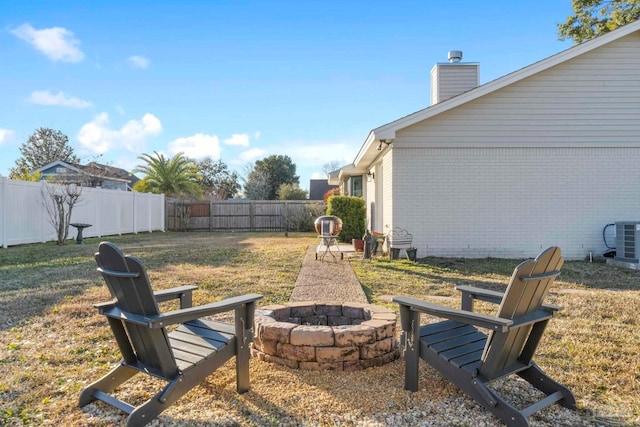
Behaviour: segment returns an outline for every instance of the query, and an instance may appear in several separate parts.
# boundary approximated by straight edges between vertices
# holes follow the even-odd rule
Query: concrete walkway
[[[366,296],[348,260],[349,258],[360,257],[361,253],[355,254],[351,245],[340,245],[340,251],[344,253],[344,260],[340,260],[339,254],[335,259],[328,253],[323,260],[316,260],[316,246],[309,246],[302,264],[294,289],[290,298],[290,302],[312,301],[317,302],[351,302],[368,303]],[[336,248],[332,247],[332,251]]]

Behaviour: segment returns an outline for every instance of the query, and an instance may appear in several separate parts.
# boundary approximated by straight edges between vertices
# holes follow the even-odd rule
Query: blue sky
[[[243,175],[247,164],[274,154],[289,155],[297,166],[301,187],[308,189],[310,178],[321,178],[322,165],[334,160],[342,164],[351,163],[371,129],[429,106],[429,73],[435,62],[446,62],[448,50],[463,50],[463,61],[480,63],[480,83],[485,83],[571,47],[571,42],[558,42],[557,27],[571,12],[571,0],[490,1],[435,0],[425,1],[222,1],[120,1],[94,2],[33,0],[22,2],[0,0],[0,175],[6,175],[20,156],[19,147],[39,126],[62,130],[83,162],[94,160],[131,170],[139,163],[138,155],[155,151],[171,155],[181,151],[193,159],[212,155]]]

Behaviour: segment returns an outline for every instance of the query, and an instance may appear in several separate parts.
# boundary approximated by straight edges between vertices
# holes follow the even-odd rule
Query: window
[[[362,176],[354,176],[352,177],[351,178],[351,185],[350,192],[351,196],[358,197],[363,197],[363,180]]]

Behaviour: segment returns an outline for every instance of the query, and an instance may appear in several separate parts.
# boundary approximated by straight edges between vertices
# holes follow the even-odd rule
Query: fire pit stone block
[[[301,346],[312,346],[316,347],[323,346],[333,346],[335,341],[334,338],[334,331],[332,327],[328,326],[321,326],[301,325],[291,330],[291,339],[290,341],[292,345]]]
[[[260,360],[280,364],[294,369],[315,370],[339,370],[354,371],[391,362],[400,356],[396,336],[396,313],[384,307],[358,303],[325,303],[301,302],[287,305],[276,305],[266,306],[257,311],[255,322],[256,337],[252,345],[252,354]]]

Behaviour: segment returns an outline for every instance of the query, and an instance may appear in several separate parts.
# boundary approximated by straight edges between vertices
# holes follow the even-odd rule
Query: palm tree
[[[163,193],[168,196],[193,195],[201,195],[201,189],[197,181],[197,170],[196,165],[181,152],[170,158],[165,157],[164,155],[154,151],[154,155],[142,154],[138,158],[146,163],[135,168],[133,172],[140,172],[147,175],[135,185],[134,189],[144,191],[156,193]]]

